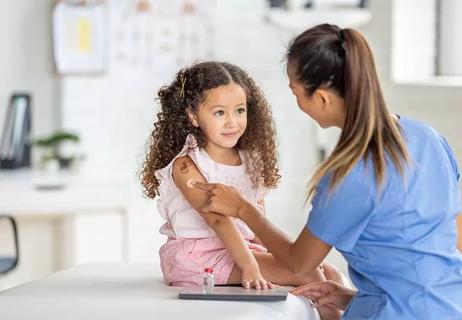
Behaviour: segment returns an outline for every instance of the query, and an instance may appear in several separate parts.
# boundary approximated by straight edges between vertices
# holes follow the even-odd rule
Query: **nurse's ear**
[[[320,123],[323,128],[327,128],[333,126],[337,127],[342,128],[346,112],[345,104],[343,98],[337,95],[334,90],[323,88],[319,88],[313,93],[313,97],[316,108],[318,111],[318,123]]]
[[[322,110],[325,111],[331,103],[330,91],[323,89],[317,89],[314,94],[316,99],[321,107]]]

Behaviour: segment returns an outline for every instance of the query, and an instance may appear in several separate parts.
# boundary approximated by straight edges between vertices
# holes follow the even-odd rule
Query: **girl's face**
[[[231,83],[209,90],[206,94],[205,102],[200,105],[196,113],[188,112],[190,120],[194,126],[199,127],[207,139],[207,147],[225,149],[233,148],[237,143],[239,139],[245,132],[247,125],[247,116],[246,95],[242,87],[234,83]]]

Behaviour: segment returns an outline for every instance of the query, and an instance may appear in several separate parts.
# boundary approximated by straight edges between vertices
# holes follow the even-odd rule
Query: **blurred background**
[[[149,262],[158,269],[158,249],[166,240],[157,231],[163,223],[157,212],[155,201],[144,198],[137,176],[159,107],[155,99],[158,88],[171,80],[178,69],[194,61],[213,59],[228,61],[246,69],[262,87],[272,107],[277,128],[282,182],[266,199],[268,216],[294,239],[303,227],[310,210],[303,205],[308,180],[315,167],[335,145],[339,130],[320,131],[316,124],[299,111],[289,89],[285,69],[284,53],[290,40],[298,33],[319,23],[331,23],[358,29],[366,36],[373,50],[388,105],[391,111],[429,123],[448,139],[458,159],[462,164],[462,45],[460,34],[462,27],[462,0],[279,0],[108,0],[102,1],[0,0],[0,290],[82,263],[111,262]],[[346,265],[338,253],[332,252],[327,259],[346,273]],[[12,216],[16,222],[16,229],[7,216]]]

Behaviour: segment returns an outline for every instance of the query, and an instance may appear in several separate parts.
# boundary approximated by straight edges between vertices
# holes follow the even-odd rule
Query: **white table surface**
[[[169,287],[163,283],[158,264],[126,264],[95,264],[78,266],[14,288],[0,292],[0,319],[11,320],[36,319],[59,320],[125,319],[129,320],[158,319],[177,320],[232,319],[273,320],[282,319],[312,320],[317,319],[316,313],[305,299],[288,294],[287,301],[271,302],[246,302],[179,300],[178,295],[180,288]]]
[[[4,170],[0,171],[0,212],[18,215],[19,214],[35,215],[48,214],[73,214],[76,212],[83,212],[87,210],[125,210],[127,201],[126,197],[127,193],[127,182],[123,181],[91,180],[93,179],[83,178],[75,174],[63,172],[54,175],[48,176],[35,171],[24,169],[17,170]],[[63,189],[49,190],[41,190],[36,187],[37,183],[47,181],[62,181],[64,185]]]

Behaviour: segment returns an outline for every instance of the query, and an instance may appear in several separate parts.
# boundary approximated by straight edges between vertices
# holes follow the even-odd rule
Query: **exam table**
[[[306,299],[289,294],[286,301],[270,302],[211,301],[193,300],[179,300],[178,295],[182,288],[168,287],[163,283],[159,266],[155,264],[142,264],[127,263],[123,264],[98,264],[82,265],[0,292],[0,319],[16,320],[31,319],[64,320],[102,320],[106,319],[115,320],[121,319],[140,320],[166,319],[170,320],[239,319],[265,320],[269,319],[276,320],[280,319],[317,320],[318,316]]]

